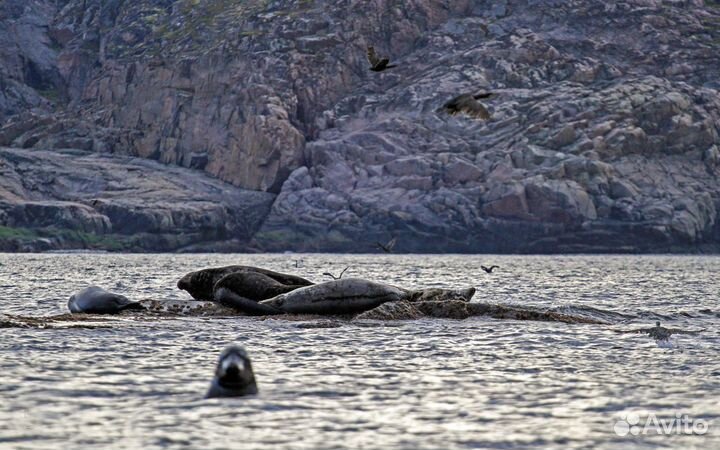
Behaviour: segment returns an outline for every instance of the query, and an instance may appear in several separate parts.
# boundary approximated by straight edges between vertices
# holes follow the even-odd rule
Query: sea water
[[[67,297],[92,283],[137,300],[182,300],[191,298],[175,284],[187,272],[213,266],[243,264],[296,274],[320,282],[350,266],[344,277],[359,277],[409,288],[476,286],[475,300],[524,307],[542,308],[606,320],[604,325],[502,320],[480,317],[463,320],[434,319],[356,324],[347,321],[330,328],[303,327],[301,322],[279,318],[217,317],[118,318],[105,328],[0,328],[0,448],[25,449],[328,449],[335,448],[400,449],[509,448],[616,449],[645,448],[720,449],[719,257],[709,256],[562,256],[277,254],[199,255],[73,253],[69,254],[0,254],[0,313],[36,317],[67,313]],[[204,400],[219,352],[229,343],[240,343],[251,356],[260,392],[256,397]],[[628,331],[653,326],[657,319],[665,326],[700,333],[676,335],[666,342]],[[489,275],[479,267],[493,264],[501,266]]]

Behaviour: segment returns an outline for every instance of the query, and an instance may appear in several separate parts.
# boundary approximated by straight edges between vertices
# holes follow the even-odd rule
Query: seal
[[[261,304],[256,300],[241,296],[229,289],[224,287],[220,287],[214,292],[215,301],[223,306],[229,307],[248,315],[272,315],[283,314],[284,312],[270,305]]]
[[[219,358],[216,368],[214,377],[205,398],[231,397],[235,397],[258,394],[258,390],[250,359],[246,351],[241,346],[231,345],[224,349]]]
[[[249,315],[266,315],[279,314],[283,312],[268,305],[259,305],[259,301],[272,298],[280,294],[303,287],[299,285],[287,285],[279,282],[269,276],[259,272],[247,271],[229,273],[222,278],[214,285],[214,300],[224,306],[229,307]]]
[[[299,286],[308,286],[314,284],[303,278],[292,275],[277,272],[250,266],[234,265],[224,267],[210,268],[188,273],[179,280],[177,284],[178,288],[182,290],[186,290],[194,299],[210,301],[214,300],[214,293],[215,285],[220,279],[229,274],[240,272],[253,272],[265,275],[276,282],[284,285]]]
[[[218,280],[213,289],[216,291],[221,288],[225,288],[241,296],[252,300],[259,301],[272,298],[276,296],[306,286],[297,284],[284,284],[265,274],[258,272],[247,271],[249,272],[236,272],[228,274]]]
[[[355,278],[350,278],[330,281],[312,286],[303,287],[261,302],[259,304],[270,306],[287,313],[332,315],[356,313],[368,310],[387,302],[406,299],[410,295],[409,291],[383,284]]]
[[[68,307],[71,313],[106,314],[116,314],[125,310],[142,310],[147,309],[138,302],[134,302],[122,295],[109,292],[97,286],[91,286],[71,296],[68,303]]]

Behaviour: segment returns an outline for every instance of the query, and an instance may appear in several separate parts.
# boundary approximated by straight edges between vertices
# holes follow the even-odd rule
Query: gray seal
[[[234,345],[230,345],[220,355],[216,368],[214,377],[205,398],[231,397],[235,397],[258,394],[258,390],[250,359],[245,350],[241,347]]]
[[[303,278],[292,275],[277,272],[250,266],[233,265],[229,266],[214,268],[209,268],[189,273],[184,276],[178,281],[177,285],[179,289],[186,290],[194,299],[198,300],[213,301],[215,286],[218,281],[227,275],[233,273],[246,272],[251,272],[264,275],[275,282],[285,285],[292,286],[308,286],[314,284]]]
[[[142,310],[146,309],[139,302],[135,302],[122,295],[109,292],[97,286],[91,286],[71,296],[68,303],[68,307],[71,313],[106,314],[116,314],[125,310]]]
[[[224,306],[233,308],[246,314],[253,315],[281,314],[283,312],[268,305],[259,305],[259,301],[272,298],[278,295],[303,287],[299,285],[291,285],[283,284],[260,272],[245,271],[230,273],[219,280],[214,287],[214,300]]]
[[[283,314],[284,312],[270,305],[264,305],[255,300],[250,299],[242,296],[225,287],[221,287],[215,290],[215,301],[224,306],[229,307],[248,315],[272,315]]]
[[[331,315],[356,313],[368,310],[387,302],[406,299],[409,295],[408,291],[388,285],[355,278],[335,280],[297,289],[270,299],[261,301],[260,304],[270,306],[288,313],[327,314]]]

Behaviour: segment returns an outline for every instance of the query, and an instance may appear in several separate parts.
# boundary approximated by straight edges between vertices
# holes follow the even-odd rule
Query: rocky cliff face
[[[103,157],[103,179],[112,179],[125,189],[138,189],[139,179],[114,176],[134,157],[159,161],[152,169],[157,178],[210,180],[237,194],[232,202],[180,182],[164,191],[151,185],[132,208],[105,191],[93,191],[101,206],[79,188],[43,191],[42,202],[89,201],[66,209],[71,217],[82,217],[83,231],[103,236],[119,228],[156,237],[176,231],[186,237],[163,246],[164,250],[186,247],[200,237],[238,240],[235,248],[370,251],[374,242],[397,235],[399,251],[662,251],[718,244],[720,136],[720,4],[714,1],[640,0],[612,2],[534,0],[506,1],[375,0],[371,1],[95,0],[9,0],[0,5],[1,68],[0,73],[0,144],[22,150],[2,150],[10,171],[17,173],[17,158],[36,158],[22,180],[49,177],[60,167],[57,158],[77,159],[65,149],[81,150],[86,161]],[[487,122],[435,112],[438,107],[456,94],[489,89],[499,94],[487,102],[493,118]],[[34,187],[0,191],[5,227],[43,228],[47,221],[13,212],[36,200]],[[154,211],[160,198],[167,214],[183,214],[182,198],[190,192],[203,206],[163,229],[126,213],[131,210]],[[364,54],[367,44],[393,59],[399,67],[380,73],[368,72]],[[204,223],[205,206],[220,208]]]
[[[0,222],[0,250],[8,251],[87,247],[131,251],[148,250],[241,250],[256,231],[269,211],[275,196],[271,194],[244,190],[222,182],[197,171],[189,171],[139,158],[118,158],[74,150],[52,151],[0,148]]]

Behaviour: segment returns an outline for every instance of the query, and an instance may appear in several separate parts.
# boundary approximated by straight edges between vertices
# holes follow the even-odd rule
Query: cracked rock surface
[[[396,251],[441,252],[630,252],[717,249],[720,237],[717,213],[720,206],[720,80],[720,3],[700,0],[633,0],[612,2],[535,0],[480,1],[394,0],[358,1],[100,0],[6,0],[0,9],[0,144],[38,162],[21,176],[29,181],[51,176],[58,159],[80,150],[84,159],[101,158],[119,171],[127,161],[156,160],[157,177],[177,181],[173,188],[148,187],[132,209],[125,198],[103,194],[101,207],[77,201],[85,196],[78,184],[36,194],[32,188],[0,190],[0,226],[36,229],[58,220],[59,226],[98,236],[119,233],[164,235],[177,226],[175,240],[139,239],[138,248],[168,250],[195,248],[200,232],[209,236],[202,242],[235,242],[219,249],[371,251],[375,242],[397,237]],[[458,93],[492,91],[498,95],[483,101],[493,115],[489,122],[438,113],[437,108]],[[399,66],[381,73],[369,72],[365,54],[367,44]],[[181,181],[201,178],[238,194],[234,200],[216,197]],[[124,189],[137,189],[138,178],[118,176],[112,170],[101,172]],[[188,212],[182,197],[191,190],[198,208]],[[17,172],[16,161],[2,169]]]

